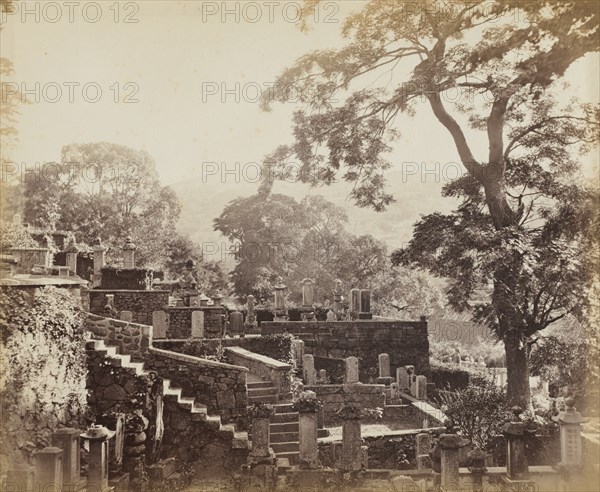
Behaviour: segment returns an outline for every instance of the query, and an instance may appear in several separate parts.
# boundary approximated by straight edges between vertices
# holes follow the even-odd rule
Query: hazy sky
[[[225,163],[232,170],[237,163],[257,162],[279,144],[291,142],[291,114],[295,105],[275,105],[272,112],[261,112],[257,104],[258,87],[266,88],[284,68],[307,51],[343,45],[339,32],[343,18],[365,3],[357,1],[325,2],[309,33],[300,32],[295,23],[299,2],[145,1],[130,2],[27,2],[29,13],[23,16],[24,8],[2,19],[2,55],[12,60],[16,72],[10,79],[29,91],[28,99],[35,103],[23,106],[19,120],[19,142],[11,154],[12,160],[29,164],[60,160],[60,149],[64,144],[109,141],[147,150],[154,158],[163,183],[176,183],[201,177],[203,162]],[[390,159],[398,170],[401,162],[446,162],[458,158],[448,135],[435,121],[425,104],[415,120],[399,120],[403,136]],[[395,218],[406,203],[405,197],[423,202],[421,208],[413,206],[401,235],[406,239],[418,214],[450,206],[438,193],[443,183],[432,177],[392,183],[399,202],[392,208],[390,218]],[[590,57],[572,70],[573,93],[598,93],[598,57]],[[216,186],[250,195],[257,185],[244,186],[229,174],[224,181],[212,175],[197,193],[212,192]],[[485,156],[485,138],[475,147],[476,155]],[[296,193],[303,194],[305,189],[297,186]]]

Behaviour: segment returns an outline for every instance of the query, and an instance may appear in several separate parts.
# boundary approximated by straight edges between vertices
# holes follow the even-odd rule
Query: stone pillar
[[[359,381],[359,362],[357,357],[352,356],[345,359],[345,384],[357,384]]]
[[[336,319],[340,319],[342,312],[343,293],[341,280],[337,279],[335,282],[335,286],[333,292],[333,310],[336,316]]]
[[[361,311],[361,296],[360,289],[351,289],[350,308],[350,314],[352,319],[356,319]]]
[[[79,483],[80,479],[80,431],[73,428],[62,428],[56,430],[52,436],[52,445],[63,450],[63,463],[62,471],[63,481],[65,490],[68,483],[74,489],[74,485]]]
[[[308,468],[315,468],[318,463],[317,430],[317,410],[315,405],[315,409],[299,409],[299,452],[300,466]]]
[[[306,385],[316,385],[316,372],[314,366],[314,356],[310,354],[305,354],[302,359],[303,374],[303,378]]]
[[[312,307],[314,303],[315,293],[315,280],[308,278],[306,278],[301,281],[302,289],[302,305],[305,307]]]
[[[101,281],[101,271],[105,264],[105,258],[106,248],[100,242],[100,240],[97,240],[97,244],[93,248],[93,286],[96,287],[100,285]]]
[[[124,245],[122,249],[123,263],[123,269],[131,269],[135,268],[135,253],[137,246],[133,242],[131,237],[127,237]]]
[[[469,453],[469,460],[470,466],[467,468],[473,477],[473,486],[472,488],[473,492],[484,492],[483,475],[486,473],[487,469],[485,465],[486,453],[477,448]]]
[[[125,431],[124,427],[125,417],[125,413],[112,413],[100,416],[97,420],[98,423],[106,427],[110,430],[114,430],[115,434],[113,438],[109,440],[109,471],[114,472],[119,472],[122,470],[123,462],[124,443]]]
[[[158,339],[166,338],[167,334],[168,324],[168,315],[165,311],[160,310],[152,312],[153,338]]]
[[[73,274],[73,275],[77,275],[77,262],[78,252],[76,248],[72,247],[71,249],[67,250],[66,255],[66,265]]]
[[[35,477],[35,467],[22,463],[17,463],[14,467],[7,470],[6,479],[3,485],[3,491],[26,492],[36,490],[34,489]]]
[[[100,425],[93,425],[88,428],[87,432],[81,435],[82,438],[89,440],[88,489],[109,492],[108,479],[109,448],[108,443],[109,439],[115,435],[115,431],[111,431]]]
[[[244,324],[243,315],[240,311],[235,311],[229,314],[230,328],[231,334],[235,335],[239,335],[243,334],[244,330]]]
[[[528,481],[529,476],[529,472],[526,451],[526,442],[528,431],[525,423],[520,420],[520,415],[523,411],[520,407],[516,406],[512,408],[513,416],[512,421],[504,425],[503,432],[506,437],[507,443],[507,477],[509,481]]]
[[[201,310],[193,310],[191,314],[191,338],[204,338],[204,312]]]
[[[396,381],[398,384],[398,390],[403,392],[410,391],[410,376],[406,367],[399,367],[396,371]]]
[[[63,471],[63,450],[56,447],[46,447],[35,454],[35,483],[43,490],[61,490],[63,481],[62,469]]]
[[[250,453],[251,456],[256,458],[269,457],[270,435],[270,416],[257,416],[252,419],[252,449]]]
[[[256,325],[256,318],[254,306],[255,299],[253,295],[249,295],[247,298],[247,308],[246,325],[250,332]]]
[[[280,317],[285,315],[285,291],[287,287],[283,282],[281,277],[278,277],[277,282],[274,286],[275,310],[275,315]]]
[[[441,491],[446,492],[455,492],[460,490],[459,465],[459,448],[464,445],[463,441],[457,434],[451,433],[441,434],[438,442],[441,453]],[[447,429],[450,431],[453,429]]]
[[[297,367],[298,366],[303,363],[304,350],[305,344],[303,340],[299,339],[294,339],[292,342],[292,348]]]
[[[416,377],[416,398],[420,400],[427,400],[427,380],[426,376],[420,375]]]
[[[367,289],[362,289],[364,290],[360,290],[360,295],[361,301],[360,305],[361,309],[359,313],[359,319],[372,319],[372,315],[370,311],[370,305],[371,291]]]
[[[429,454],[431,451],[431,435],[427,433],[420,433],[416,435],[416,442],[415,451],[417,466],[418,469],[431,469],[431,459]]]
[[[341,408],[342,428],[342,444],[341,469],[345,471],[356,471],[361,469],[363,459],[361,447],[362,443],[360,417],[360,407],[353,405],[348,405]]]
[[[566,469],[570,469],[574,470],[584,465],[581,436],[581,424],[587,421],[575,408],[573,398],[565,398],[566,410],[560,412],[560,413],[552,419],[559,423],[560,429],[561,459],[560,466]]]

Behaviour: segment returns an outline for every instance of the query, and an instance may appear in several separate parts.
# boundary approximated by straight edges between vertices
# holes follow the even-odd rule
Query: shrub
[[[486,378],[475,384],[471,383],[464,389],[460,389],[453,393],[441,393],[442,410],[460,430],[465,437],[469,438],[474,445],[485,451],[489,450],[493,437],[501,433],[502,427],[511,414],[505,400],[504,388],[498,388],[492,378]]]

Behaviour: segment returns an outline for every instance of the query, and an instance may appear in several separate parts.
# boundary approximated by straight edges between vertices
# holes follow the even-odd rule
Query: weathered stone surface
[[[383,378],[391,376],[390,367],[390,358],[389,354],[385,353],[381,353],[378,357],[379,369],[379,377]]]
[[[117,290],[93,289],[89,291],[90,303],[90,312],[102,316],[107,316],[105,308],[107,301],[106,295],[114,295],[114,308],[118,311],[132,311],[132,322],[149,325],[152,325],[152,312],[160,310],[167,305],[170,291],[154,290]]]
[[[359,362],[357,357],[352,356],[345,359],[345,366],[346,364],[345,373],[345,384],[354,384],[359,382]]]

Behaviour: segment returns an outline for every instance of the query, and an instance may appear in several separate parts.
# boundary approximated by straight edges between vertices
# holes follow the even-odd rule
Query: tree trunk
[[[523,339],[522,330],[517,328],[512,328],[508,327],[504,336],[504,341],[506,357],[507,373],[507,400],[510,406],[517,405],[525,410],[529,408],[530,402],[529,372],[527,352],[527,345]]]

